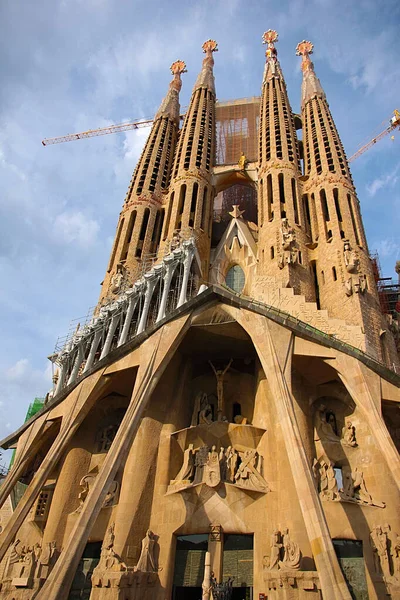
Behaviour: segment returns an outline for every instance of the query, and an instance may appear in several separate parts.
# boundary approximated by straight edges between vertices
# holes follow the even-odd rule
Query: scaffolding
[[[393,318],[397,319],[400,312],[400,282],[396,282],[390,277],[381,277],[381,267],[378,254],[379,253],[375,252],[370,256],[372,264],[374,276],[377,286],[382,314],[390,314]]]
[[[252,97],[216,103],[216,138],[217,142],[216,157],[216,165],[224,165],[237,164],[243,152],[249,162],[253,162],[258,160],[258,134],[260,102],[260,97]]]

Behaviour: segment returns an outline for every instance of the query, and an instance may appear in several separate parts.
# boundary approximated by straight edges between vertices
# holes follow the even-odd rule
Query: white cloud
[[[385,187],[394,187],[400,178],[399,172],[400,168],[400,163],[399,162],[395,168],[387,174],[382,176],[375,179],[369,184],[368,183],[366,187],[368,194],[372,197],[374,197],[376,193],[380,190]]]
[[[75,241],[79,246],[87,248],[95,244],[100,227],[99,224],[96,220],[86,217],[81,211],[74,212],[64,212],[55,217],[53,233],[56,239],[61,239],[64,243],[71,244]]]
[[[389,239],[384,239],[377,242],[376,245],[379,256],[384,259],[384,258],[393,257],[394,261],[400,257],[400,244],[398,239],[388,238]]]

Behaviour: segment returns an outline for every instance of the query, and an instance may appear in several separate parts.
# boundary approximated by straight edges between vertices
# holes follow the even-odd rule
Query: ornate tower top
[[[168,116],[174,119],[179,124],[179,115],[180,111],[179,98],[179,93],[182,87],[181,74],[187,72],[185,62],[181,60],[178,60],[171,64],[170,70],[174,77],[170,84],[167,94],[163,100],[155,117],[155,121],[159,118]]]
[[[212,54],[218,50],[218,45],[216,41],[209,39],[202,46],[203,52],[207,55],[203,60],[202,68],[197,79],[194,87],[193,92],[202,87],[208,87],[215,95],[215,88],[213,70],[214,60]]]
[[[302,63],[301,68],[303,73],[302,96],[302,106],[310,99],[315,96],[325,97],[325,95],[320,82],[315,73],[313,63],[310,58],[310,54],[312,54],[314,46],[311,41],[303,40],[296,46],[296,55],[302,56]]]
[[[264,33],[262,37],[263,44],[267,44],[267,48],[265,54],[266,58],[266,62],[263,79],[263,84],[273,77],[277,77],[281,76],[279,65],[277,58],[277,51],[275,47],[274,42],[278,42],[278,33],[274,30],[270,29]]]

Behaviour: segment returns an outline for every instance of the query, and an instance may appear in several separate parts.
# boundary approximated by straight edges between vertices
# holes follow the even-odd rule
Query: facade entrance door
[[[92,587],[91,580],[93,571],[99,562],[102,542],[87,543],[80,561],[72,584],[68,600],[89,600]]]
[[[178,536],[176,548],[174,576],[173,600],[201,600],[202,594],[202,585],[204,574],[205,555],[208,547],[208,534],[194,534],[196,535]]]
[[[354,600],[368,600],[368,591],[363,554],[362,542],[357,540],[337,539],[333,539],[334,547],[342,570],[351,595]]]

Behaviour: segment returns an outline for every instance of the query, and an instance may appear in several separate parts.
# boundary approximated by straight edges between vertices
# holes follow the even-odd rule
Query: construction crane
[[[150,126],[153,122],[154,119],[149,119],[145,120],[137,120],[130,123],[123,123],[87,131],[50,138],[46,138],[42,141],[42,145],[45,146],[66,142],[98,136],[132,130]],[[181,121],[184,117],[184,113],[180,115]]]
[[[393,117],[391,117],[389,126],[375,137],[360,148],[349,158],[349,162],[352,162],[360,156],[379,141],[385,136],[393,131],[398,127],[400,131],[400,111],[396,109],[394,111]]]

